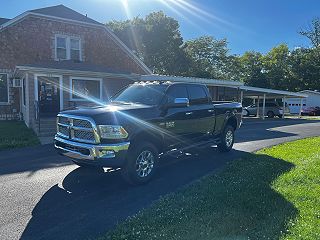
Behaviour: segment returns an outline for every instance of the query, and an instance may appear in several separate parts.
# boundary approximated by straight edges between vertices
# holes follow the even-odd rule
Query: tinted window
[[[116,95],[112,100],[114,102],[138,103],[142,104],[151,105],[158,105],[162,99],[166,88],[167,88],[167,85],[151,85],[135,84],[137,85],[132,85]]]
[[[173,102],[175,98],[188,98],[188,95],[186,87],[182,85],[174,85],[170,87],[167,92],[168,100],[169,103]]]
[[[195,86],[188,86],[188,91],[190,100],[190,104],[203,104],[208,103],[208,97],[203,87],[194,85]]]

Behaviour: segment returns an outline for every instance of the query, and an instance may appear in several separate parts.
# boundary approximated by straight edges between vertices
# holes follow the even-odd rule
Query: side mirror
[[[175,98],[173,103],[169,103],[168,106],[169,107],[173,108],[176,107],[176,108],[181,107],[188,107],[189,105],[189,99],[187,98]]]

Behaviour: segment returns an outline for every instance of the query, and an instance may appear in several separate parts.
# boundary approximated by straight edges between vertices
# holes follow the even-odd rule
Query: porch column
[[[263,113],[262,119],[265,119],[265,104],[266,98],[266,94],[264,94],[263,97],[263,104],[262,115]]]

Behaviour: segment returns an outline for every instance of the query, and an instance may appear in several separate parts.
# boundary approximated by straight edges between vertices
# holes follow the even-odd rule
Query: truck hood
[[[133,104],[111,103],[103,106],[91,107],[80,107],[76,109],[63,111],[61,114],[66,114],[76,116],[83,116],[92,118],[97,124],[112,124],[116,125],[118,124],[122,124],[129,121],[129,120],[137,118],[142,120],[146,120],[154,117],[160,113],[158,107],[140,104]]]

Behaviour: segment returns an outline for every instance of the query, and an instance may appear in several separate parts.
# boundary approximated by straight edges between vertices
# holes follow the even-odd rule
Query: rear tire
[[[275,115],[273,111],[268,111],[267,113],[267,117],[270,118],[274,118]]]
[[[145,184],[145,183],[149,182],[155,173],[158,166],[159,154],[157,148],[153,144],[146,142],[139,142],[132,146],[128,153],[127,162],[125,166],[121,170],[122,175],[125,180],[130,184],[135,185]]]
[[[220,152],[228,152],[232,149],[234,142],[234,131],[235,131],[233,127],[229,125],[227,125],[224,130],[221,136],[221,142],[217,145]]]

